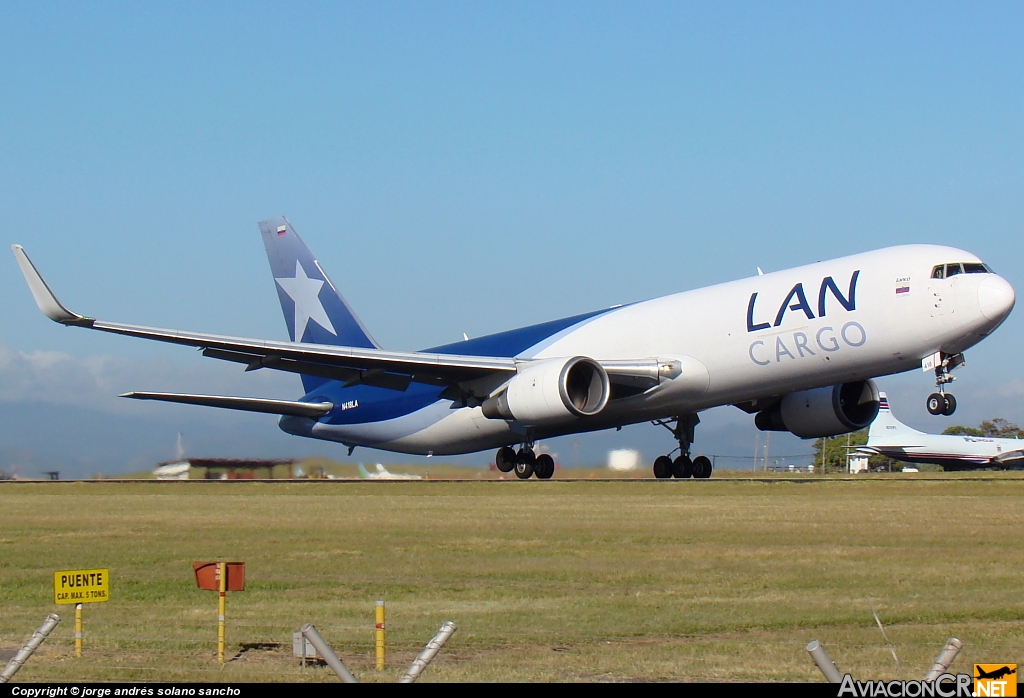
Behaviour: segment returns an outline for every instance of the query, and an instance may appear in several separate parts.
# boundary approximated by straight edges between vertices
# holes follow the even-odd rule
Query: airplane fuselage
[[[875,452],[898,461],[919,464],[936,464],[947,470],[963,470],[989,467],[1006,468],[1022,468],[1024,463],[1019,459],[1004,465],[997,460],[1002,455],[1017,452],[1024,448],[1024,440],[965,435],[923,435],[926,437],[901,446],[872,446]]]
[[[954,248],[930,245],[909,245],[873,251],[617,307],[577,317],[426,350],[431,353],[512,357],[525,362],[554,357],[584,356],[597,360],[651,359],[679,361],[680,375],[640,394],[611,400],[598,415],[541,427],[486,417],[479,406],[462,407],[441,396],[441,387],[413,383],[403,392],[365,385],[344,386],[340,381],[326,381],[308,393],[302,401],[333,403],[335,409],[320,419],[283,416],[280,427],[293,434],[414,454],[457,454],[565,434],[620,426],[841,383],[856,381],[920,368],[922,359],[940,351],[954,355],[978,343],[1002,322],[1013,303],[1013,289],[993,273],[963,273],[947,278],[931,278],[934,267],[949,263],[981,263],[974,255]]]

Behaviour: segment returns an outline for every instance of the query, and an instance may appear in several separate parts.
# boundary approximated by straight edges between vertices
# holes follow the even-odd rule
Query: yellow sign
[[[1017,695],[1017,664],[974,664],[975,697],[997,697],[1002,698],[1013,697]]]
[[[89,570],[76,570],[58,571],[54,573],[54,602],[58,604],[73,604],[99,602],[105,602],[109,600],[109,569],[91,569]]]

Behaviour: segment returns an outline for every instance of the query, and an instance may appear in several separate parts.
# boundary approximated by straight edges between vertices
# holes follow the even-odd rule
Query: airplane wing
[[[362,384],[403,391],[413,382],[449,387],[441,396],[453,400],[466,397],[458,384],[497,374],[513,377],[521,361],[508,357],[489,357],[417,352],[402,352],[377,349],[263,340],[167,329],[103,321],[72,312],[59,301],[20,245],[14,244],[12,249],[38,307],[50,319],[61,324],[200,348],[204,356],[245,364],[247,371],[265,368],[309,375],[341,381],[348,385]],[[680,375],[679,362],[646,360],[601,361],[613,383],[644,389],[658,385],[662,380]],[[227,407],[231,405],[197,400],[214,396],[184,396],[176,401]],[[282,406],[259,409],[259,405],[242,406],[240,402],[233,408],[270,412]],[[169,400],[168,394],[151,394],[142,399]]]
[[[482,357],[388,351],[384,350],[262,340],[149,327],[98,320],[72,312],[61,303],[43,279],[20,245],[12,245],[12,249],[39,309],[53,321],[66,325],[202,348],[205,356],[247,364],[247,370],[266,368],[309,374],[352,383],[362,383],[403,390],[412,381],[443,385],[478,378],[498,372],[512,374],[516,373],[516,361],[511,358]]]

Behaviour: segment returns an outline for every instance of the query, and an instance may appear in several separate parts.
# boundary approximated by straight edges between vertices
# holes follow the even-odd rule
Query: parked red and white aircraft
[[[933,435],[916,430],[899,421],[893,414],[885,392],[880,394],[879,416],[871,423],[867,445],[858,448],[857,452],[867,454],[880,454],[895,460],[911,463],[938,464],[947,470],[965,470],[983,468],[1024,468],[1024,440],[970,435]]]

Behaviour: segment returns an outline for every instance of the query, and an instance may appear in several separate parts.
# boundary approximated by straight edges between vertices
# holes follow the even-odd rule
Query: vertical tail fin
[[[370,348],[380,348],[370,335],[286,218],[282,216],[263,221],[259,224],[291,340],[299,342]]]
[[[878,414],[870,426],[868,436],[868,446],[890,441],[897,437],[921,433],[899,421],[892,413],[887,396],[883,391],[879,393],[880,404]]]
[[[369,348],[380,348],[341,295],[287,219],[283,216],[263,221],[259,224],[290,338],[297,342]],[[308,394],[327,381],[323,378],[301,375],[304,388]]]

